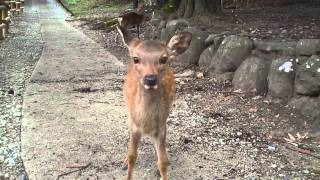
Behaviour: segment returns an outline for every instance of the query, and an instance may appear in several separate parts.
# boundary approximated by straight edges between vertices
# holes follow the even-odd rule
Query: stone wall
[[[293,107],[297,108],[302,114],[315,120],[320,121],[320,39],[302,39],[298,41],[253,40],[247,37],[232,35],[228,32],[217,34],[209,34],[204,31],[193,28],[189,28],[189,24],[184,20],[177,19],[163,24],[161,28],[161,37],[164,41],[173,34],[178,31],[186,30],[193,33],[193,37],[189,49],[183,54],[177,58],[176,63],[189,65],[192,64],[197,65],[204,71],[206,76],[212,77],[222,81],[228,80],[232,82],[234,88],[246,92],[255,92],[258,94],[264,94],[274,101],[286,103]]]

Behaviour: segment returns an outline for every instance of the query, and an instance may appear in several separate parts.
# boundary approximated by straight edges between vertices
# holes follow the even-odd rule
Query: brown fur
[[[128,64],[128,73],[124,85],[123,91],[125,103],[127,108],[129,117],[128,121],[130,132],[130,141],[128,147],[128,153],[125,162],[128,166],[128,180],[132,179],[133,169],[137,156],[137,149],[140,138],[144,135],[150,136],[155,142],[158,160],[158,166],[162,180],[168,180],[167,171],[168,161],[166,149],[166,123],[175,93],[175,84],[173,72],[167,64],[168,63],[160,63],[162,59],[166,57],[169,58],[185,51],[188,47],[191,40],[191,33],[186,33],[181,35],[177,35],[172,38],[173,40],[166,44],[156,41],[141,41],[136,39],[132,39],[129,33],[122,27],[118,27],[119,32],[123,37],[124,42],[128,45],[129,53],[131,57],[135,57],[139,59],[139,63],[134,63],[132,59]],[[144,78],[149,75],[157,76],[157,81],[156,88],[148,89],[144,83]],[[181,49],[181,44],[186,44],[184,50]]]

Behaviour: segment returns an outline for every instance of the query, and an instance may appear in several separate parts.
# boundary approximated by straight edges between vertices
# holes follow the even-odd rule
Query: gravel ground
[[[40,57],[43,44],[41,38],[40,26],[38,22],[38,13],[34,11],[28,11],[27,8],[24,14],[12,18],[12,22],[10,28],[10,35],[4,40],[0,41],[0,120],[0,179],[15,179],[24,173],[23,163],[20,156],[21,147],[20,142],[20,124],[22,115],[21,110],[26,82],[27,82],[37,61]]]

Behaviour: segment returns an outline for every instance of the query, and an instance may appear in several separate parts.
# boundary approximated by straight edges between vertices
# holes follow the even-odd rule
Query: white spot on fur
[[[287,72],[293,71],[293,63],[289,61],[287,62],[286,62],[279,67],[279,71],[283,71],[289,73]]]
[[[318,72],[320,73],[320,68],[318,68],[317,71]]]

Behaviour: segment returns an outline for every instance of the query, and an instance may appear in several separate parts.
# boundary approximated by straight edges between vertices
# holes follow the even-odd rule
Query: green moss
[[[174,12],[176,9],[177,0],[168,0],[168,2],[161,6],[160,11],[165,14],[167,15]]]

